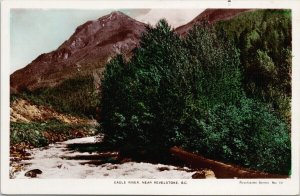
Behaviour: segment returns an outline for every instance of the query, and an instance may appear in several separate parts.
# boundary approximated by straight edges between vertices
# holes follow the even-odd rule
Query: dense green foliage
[[[21,97],[31,101],[35,104],[40,105],[46,105],[52,107],[56,110],[60,112],[82,116],[89,116],[95,114],[96,108],[99,104],[99,100],[98,98],[99,94],[95,92],[93,83],[94,81],[92,77],[85,76],[87,77],[82,77],[69,79],[64,81],[64,82],[57,86],[52,88],[43,88],[36,90],[32,92],[23,92],[20,94],[12,96],[12,100],[18,97]]]
[[[189,76],[191,80],[192,89],[192,94],[196,100],[201,100],[202,106],[206,109],[210,108],[216,104],[220,103],[229,104],[233,104],[244,95],[241,86],[241,79],[239,53],[233,44],[227,40],[225,36],[218,36],[214,28],[210,27],[204,23],[200,26],[195,26],[189,33],[187,37],[184,41],[184,47],[188,50],[189,54],[190,63],[192,66],[192,70]]]
[[[224,161],[267,172],[276,173],[288,174],[291,162],[290,158],[291,154],[290,147],[290,141],[287,124],[271,113],[269,108],[262,104],[250,99],[242,99],[237,105],[227,105],[223,104],[217,105],[208,110],[207,113],[196,116],[191,116],[188,127],[178,140],[178,144],[189,150],[196,151],[205,156],[215,159]]]
[[[207,26],[195,27],[185,39],[180,39],[171,29],[163,19],[153,28],[149,27],[142,37],[139,48],[134,51],[134,55],[128,63],[119,55],[107,65],[104,79],[102,83],[101,120],[103,131],[106,135],[105,141],[118,146],[123,150],[142,150],[157,155],[164,152],[174,145],[179,145],[218,160],[234,163],[268,172],[287,174],[290,168],[290,138],[287,124],[275,115],[272,108],[264,103],[253,94],[252,99],[246,98],[246,94],[243,89],[244,83],[240,69],[239,53],[232,41],[228,40],[224,34],[212,27]]]
[[[28,123],[22,122],[10,122],[10,141],[11,145],[19,144],[22,142],[30,145],[34,147],[40,147],[45,146],[52,142],[58,141],[62,138],[68,139],[76,137],[74,130],[84,130],[85,134],[89,134],[90,127],[88,125],[72,124],[68,124],[55,120],[51,120],[43,123],[39,122],[32,122]]]
[[[236,46],[240,49],[242,70],[243,87],[248,96],[262,101],[271,105],[281,118],[284,118],[289,124],[291,112],[290,102],[291,100],[291,72],[292,68],[291,37],[291,10],[259,10],[257,11],[244,13],[239,16],[227,21],[221,21],[216,25],[219,30],[224,29],[231,39],[235,41]]]

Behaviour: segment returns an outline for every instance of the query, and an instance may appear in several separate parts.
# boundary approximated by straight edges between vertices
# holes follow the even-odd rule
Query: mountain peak
[[[119,11],[114,11],[107,15],[103,16],[98,19],[88,21],[77,27],[73,35],[54,51],[48,53],[42,54],[24,68],[15,72],[11,76],[11,92],[19,92],[24,89],[33,90],[38,88],[57,85],[65,79],[80,75],[88,75],[93,74],[90,70],[100,72],[108,61],[116,55],[121,53],[127,56],[130,56],[132,50],[138,46],[141,34],[146,30],[146,24],[133,19]],[[32,77],[27,77],[29,73]]]
[[[126,16],[129,17],[127,15],[120,11],[114,11],[109,14],[111,15],[117,15],[122,16]]]
[[[124,19],[135,20],[133,19],[127,15],[120,11],[112,11],[111,13],[103,16],[99,18],[98,17],[98,21],[107,21],[119,19]]]

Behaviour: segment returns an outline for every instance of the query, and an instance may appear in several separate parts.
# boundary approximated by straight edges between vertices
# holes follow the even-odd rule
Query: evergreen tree
[[[161,146],[170,146],[171,144],[167,142],[176,129],[178,129],[178,124],[186,103],[186,98],[189,92],[189,79],[186,73],[190,66],[187,56],[188,54],[187,50],[182,46],[182,42],[179,38],[171,29],[165,20],[161,20],[155,28],[148,27],[146,34],[142,37],[139,48],[134,51],[134,56],[130,62],[124,64],[120,57],[108,64],[103,83],[102,108],[103,124],[104,130],[115,131],[120,132],[123,137],[116,139],[114,134],[108,133],[108,140],[118,141],[119,145],[129,145],[128,140],[133,141],[137,149],[140,146],[157,146],[158,150]],[[112,102],[107,101],[113,97]],[[114,69],[118,73],[113,73]]]
[[[208,25],[204,23],[201,25],[195,26],[189,33],[185,41],[185,47],[189,50],[190,56],[190,60],[193,65],[193,70],[192,75],[198,78],[194,79],[195,92],[206,108],[208,108],[219,103],[231,104],[237,102],[243,95],[241,87],[241,75],[240,68],[239,53],[235,46],[226,39],[226,33],[218,34],[214,27]]]

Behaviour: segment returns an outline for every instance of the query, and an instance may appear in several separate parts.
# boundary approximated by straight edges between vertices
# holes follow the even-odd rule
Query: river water
[[[181,168],[171,165],[144,163],[146,162],[137,162],[129,161],[122,163],[102,162],[97,162],[97,157],[102,157],[117,156],[117,152],[82,152],[69,148],[70,145],[75,144],[92,144],[97,142],[101,142],[101,138],[95,136],[93,137],[88,137],[73,139],[52,144],[45,148],[36,148],[28,151],[31,155],[29,160],[23,160],[18,164],[25,165],[21,171],[13,174],[13,178],[19,179],[32,178],[25,176],[26,172],[37,169],[41,171],[41,173],[36,175],[36,178],[48,179],[59,178],[76,178],[80,179],[91,178],[117,178],[121,179],[128,178],[161,179],[188,179],[193,177],[191,176],[197,172],[185,167]]]

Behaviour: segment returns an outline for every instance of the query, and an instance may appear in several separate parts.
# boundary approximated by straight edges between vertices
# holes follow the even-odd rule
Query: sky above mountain
[[[49,52],[56,49],[75,32],[76,27],[84,23],[89,20],[95,20],[116,10],[62,10],[28,9],[15,9],[11,11],[10,20],[10,32],[11,30],[10,39],[10,65],[10,74],[23,67],[24,67],[41,54]],[[153,25],[161,18],[165,18],[173,28],[180,26],[189,22],[203,11],[198,9],[197,10],[185,9],[180,10],[160,9],[128,9],[124,10],[118,10],[139,21]]]

